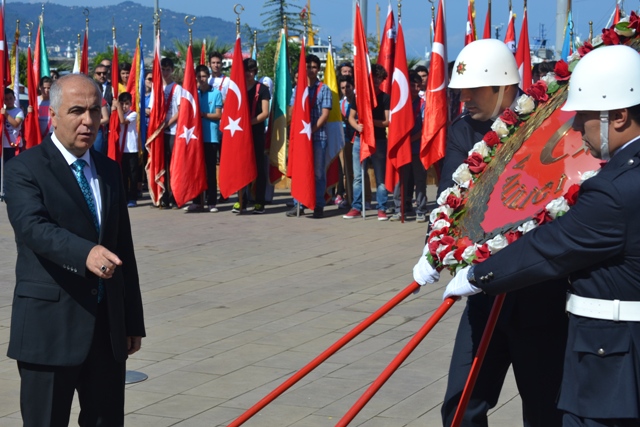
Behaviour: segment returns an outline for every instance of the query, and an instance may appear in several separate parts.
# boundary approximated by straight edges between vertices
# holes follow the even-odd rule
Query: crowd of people
[[[313,217],[322,218],[325,204],[335,204],[346,211],[342,218],[349,219],[360,217],[365,210],[372,209],[372,191],[368,168],[372,167],[374,172],[377,218],[382,221],[400,221],[402,208],[407,217],[415,216],[417,222],[426,222],[426,172],[418,157],[425,102],[424,97],[428,72],[425,66],[419,65],[409,72],[410,94],[416,124],[411,134],[412,163],[401,168],[399,184],[391,192],[384,186],[387,160],[387,132],[389,124],[390,95],[380,89],[382,82],[390,78],[388,70],[377,64],[372,65],[372,75],[375,83],[377,106],[372,113],[375,132],[376,152],[370,159],[360,162],[360,133],[362,127],[358,120],[352,64],[345,62],[336,67],[345,145],[339,157],[339,176],[337,184],[327,188],[327,167],[325,156],[328,135],[326,125],[334,94],[318,77],[322,72],[322,61],[316,56],[311,54],[306,57],[307,64],[308,92],[311,108],[311,120],[316,191],[316,206]],[[185,206],[177,206],[171,190],[171,162],[182,89],[180,84],[174,80],[175,66],[171,59],[163,58],[160,63],[165,102],[167,110],[164,128],[165,191],[157,207],[163,209],[182,208],[187,212],[219,212],[218,204],[230,202],[218,192],[217,169],[224,144],[220,124],[224,104],[231,80],[223,72],[222,53],[210,53],[208,65],[198,65],[195,72],[198,90],[208,189]],[[110,116],[117,113],[120,125],[121,166],[129,207],[136,207],[143,194],[147,178],[144,168],[147,159],[146,146],[137,133],[136,121],[144,120],[148,123],[153,104],[152,89],[153,72],[144,71],[144,112],[139,112],[132,106],[132,97],[126,90],[131,71],[131,63],[118,64],[119,82],[110,81],[112,62],[106,58],[94,67],[92,77],[102,91],[100,127],[92,149],[106,155],[108,150]],[[258,65],[254,59],[244,59],[244,65],[257,170],[257,177],[250,187],[241,192],[241,198],[229,209],[235,213],[242,213],[252,206],[251,213],[261,214],[272,201],[275,188],[269,180],[266,146],[273,82],[269,77],[258,78]],[[5,162],[21,151],[20,128],[25,113],[12,102],[12,96],[7,89],[6,103]],[[49,90],[54,80],[58,78],[57,71],[40,79],[38,90],[38,106],[28,106],[28,113],[37,107],[40,129],[43,137],[51,133]],[[294,200],[285,215],[292,216],[305,213],[305,209]],[[289,109],[289,119],[295,99],[295,87]],[[114,86],[118,87],[118,96],[114,97]],[[406,190],[400,192],[400,181]]]

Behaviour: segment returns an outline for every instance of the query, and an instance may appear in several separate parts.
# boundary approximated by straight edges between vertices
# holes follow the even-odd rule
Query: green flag
[[[282,174],[286,174],[287,139],[287,109],[292,93],[292,86],[287,54],[287,39],[285,30],[283,28],[281,35],[276,51],[276,63],[274,87],[270,123],[270,132],[271,137],[270,142],[269,156],[270,164],[273,168],[277,168]]]

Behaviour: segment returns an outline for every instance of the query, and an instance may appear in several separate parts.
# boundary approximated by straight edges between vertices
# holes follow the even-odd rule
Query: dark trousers
[[[138,153],[122,153],[121,168],[127,201],[136,201],[137,199],[138,187],[137,189],[140,169]]]
[[[207,186],[208,187],[205,193],[205,204],[212,208],[217,205],[217,161],[220,144],[218,143],[208,143],[206,142],[203,144],[204,148],[204,153],[206,170]],[[202,204],[201,195],[191,200],[195,204]]]
[[[563,427],[635,427],[640,426],[640,419],[597,419],[583,418],[570,413],[565,413],[563,419]]]
[[[254,182],[254,200],[256,204],[265,205],[265,196],[267,180],[267,170],[264,166],[266,161],[265,154],[265,143],[264,134],[258,136],[255,131],[253,134],[254,144],[254,153],[256,162],[257,174],[256,180]],[[246,205],[246,199],[242,206]]]
[[[402,192],[400,186],[401,181],[404,188],[405,212],[409,212],[413,211],[412,198],[415,186],[416,208],[416,213],[425,214],[427,210],[426,205],[427,201],[426,192],[426,186],[427,173],[420,159],[418,153],[412,156],[412,162],[401,167],[399,173],[400,179],[394,190],[394,204],[399,213],[401,205]]]
[[[18,362],[18,366],[21,379],[20,402],[23,425],[27,427],[65,427],[69,425],[71,407],[75,390],[77,390],[81,409],[77,424],[83,427],[115,427],[124,425],[124,397],[125,363],[117,363],[113,356],[108,325],[107,301],[103,300],[99,305],[92,345],[86,360],[82,365],[68,367],[52,366]]]
[[[165,191],[162,197],[161,203],[165,206],[169,206],[169,204],[175,204],[175,200],[172,193],[170,183],[170,168],[172,153],[174,145],[175,139],[175,135],[165,133],[164,136],[165,167]]]
[[[488,425],[487,412],[496,405],[508,368],[512,365],[523,408],[523,426],[528,427],[560,427],[562,423],[562,412],[557,409],[556,403],[561,383],[567,328],[566,318],[557,322],[546,322],[540,325],[524,327],[516,327],[500,320],[494,332],[484,362],[479,374],[463,419],[462,427],[484,427]],[[451,425],[488,317],[488,310],[480,310],[468,302],[460,320],[449,370],[448,382],[442,410],[443,425],[447,427]],[[543,307],[539,316],[545,316]]]

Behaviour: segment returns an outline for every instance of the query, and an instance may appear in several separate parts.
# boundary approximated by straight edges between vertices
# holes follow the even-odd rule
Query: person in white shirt
[[[137,207],[138,185],[140,170],[139,156],[141,156],[142,152],[138,138],[137,125],[137,112],[131,110],[132,98],[131,94],[123,91],[113,103],[113,107],[118,113],[120,124],[120,136],[119,141],[120,153],[122,153],[121,162],[121,168],[124,186],[128,202],[127,207]]]
[[[6,162],[16,156],[16,148],[22,147],[22,139],[20,136],[20,132],[24,118],[24,114],[21,108],[15,106],[15,96],[13,90],[8,87],[4,89],[5,103],[4,108],[0,109],[0,113],[4,118],[4,126],[2,138],[3,152],[3,162]]]
[[[209,64],[211,71],[211,76],[208,83],[215,89],[219,90],[222,94],[223,102],[225,101],[230,82],[230,79],[222,73],[223,65],[222,61],[223,55],[218,52],[214,52],[209,55]]]
[[[165,182],[166,190],[162,196],[161,207],[166,208],[172,207],[177,208],[171,189],[170,182],[170,169],[171,159],[175,138],[179,108],[182,90],[181,86],[176,83],[173,79],[174,65],[172,60],[164,57],[161,61],[161,68],[165,101],[166,112],[164,136],[165,162]]]

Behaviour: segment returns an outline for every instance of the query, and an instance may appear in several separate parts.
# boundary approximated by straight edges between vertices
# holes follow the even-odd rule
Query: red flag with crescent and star
[[[491,35],[491,1],[489,1],[488,4],[488,8],[485,20],[484,30],[483,35],[483,39],[488,39],[492,38]]]
[[[377,105],[371,72],[371,67],[368,50],[366,36],[363,27],[359,3],[356,3],[356,11],[354,37],[354,81],[356,89],[356,102],[358,113],[358,121],[364,127],[360,135],[360,160],[361,162],[372,155],[376,151],[374,130],[373,124],[372,111]]]
[[[80,66],[80,73],[87,75],[89,74],[88,47],[88,27],[85,30],[83,41],[82,52]],[[117,80],[111,82],[117,86]],[[112,65],[118,64],[112,61]],[[115,45],[114,48],[115,51]]]
[[[200,61],[200,65],[206,65],[207,58],[206,57],[206,39],[203,39],[202,45],[201,48]]]
[[[152,201],[157,207],[165,190],[165,168],[164,145],[164,135],[163,133],[166,115],[165,100],[162,83],[162,79],[160,63],[160,38],[158,33],[156,40],[152,73],[152,89],[153,103],[151,109],[148,127],[148,137],[145,144],[148,152],[148,159],[146,167],[149,191]]]
[[[170,166],[171,174],[171,188],[175,199],[178,206],[182,206],[188,201],[198,196],[207,188],[206,173],[202,135],[202,123],[200,117],[199,99],[193,63],[192,45],[189,44],[186,57],[182,93],[182,98],[178,115],[175,142]]]
[[[523,17],[522,25],[518,47],[515,57],[520,76],[520,88],[526,92],[532,84],[532,79],[531,60],[529,40],[528,30],[527,11],[525,6]]]
[[[389,191],[394,191],[398,178],[398,172],[401,167],[411,162],[411,154],[410,133],[414,126],[413,104],[410,96],[407,65],[404,37],[401,23],[399,22],[398,27],[394,62],[395,66],[392,79],[391,100],[391,110],[389,116],[388,147],[387,156],[388,160],[386,169],[385,186]]]
[[[394,61],[396,45],[396,34],[394,17],[390,1],[382,38],[378,55],[376,62],[386,70],[388,74],[387,78],[383,81],[380,87],[383,92],[390,94],[392,89],[392,77],[391,75],[394,68]]]
[[[305,44],[303,40],[301,47],[296,92],[292,113],[287,171],[287,176],[291,178],[291,195],[307,208],[314,209],[316,204],[313,147],[311,127],[310,101],[308,97]]]
[[[25,148],[28,149],[40,144],[42,140],[42,138],[39,124],[37,90],[38,86],[32,65],[32,59],[31,46],[29,46],[27,52],[27,85],[29,101],[29,105],[32,107],[32,111],[28,113],[24,121],[25,143]]]
[[[474,0],[468,0],[468,13],[466,25],[465,42],[465,46],[477,39],[476,33],[475,22],[475,13]]]
[[[505,37],[504,42],[515,55],[516,51],[516,43],[515,20],[515,15],[510,8],[509,15],[509,19],[506,33]]]
[[[221,152],[219,175],[219,185],[222,196],[226,198],[251,183],[257,176],[251,122],[248,102],[240,36],[238,35],[235,43],[233,55],[233,63],[231,71],[229,87],[220,123],[223,131],[224,148]]]
[[[448,122],[447,84],[448,76],[446,53],[446,37],[444,13],[444,0],[440,0],[438,11],[430,70],[425,96],[426,100],[424,115],[424,120],[421,140],[420,157],[425,169],[444,157],[446,142],[446,130]]]
[[[116,108],[112,108],[109,122],[108,145],[107,155],[111,159],[121,164],[123,147],[121,146],[120,129],[120,120],[118,112]],[[111,73],[112,91],[113,99],[117,101],[119,94],[119,67],[118,48],[115,37],[113,39],[113,51]]]

